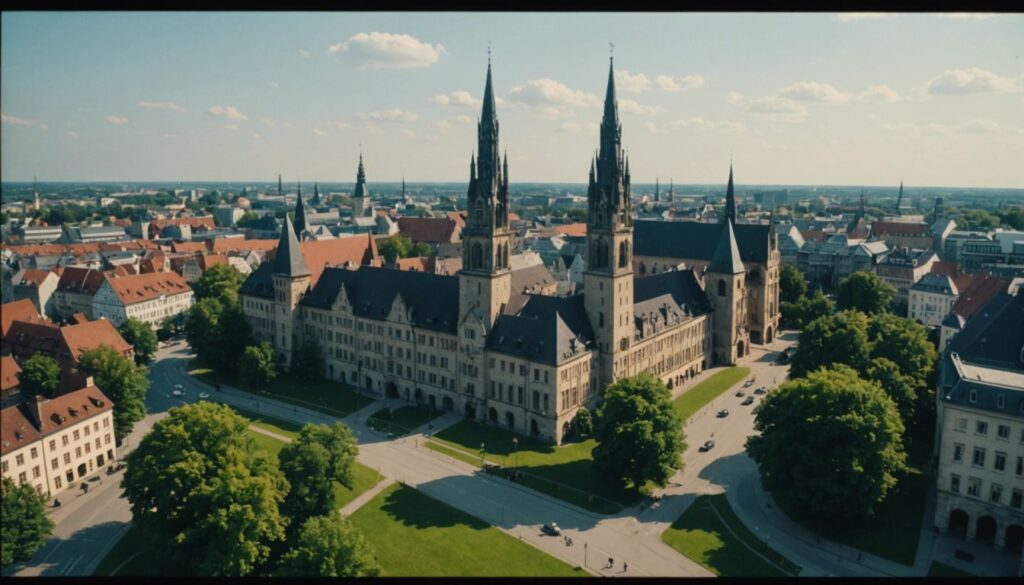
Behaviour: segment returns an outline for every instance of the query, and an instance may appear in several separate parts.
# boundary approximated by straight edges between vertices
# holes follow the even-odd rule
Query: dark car
[[[722,418],[727,417],[729,413],[728,409],[723,409],[717,413],[717,418]]]
[[[742,390],[738,390],[735,394],[735,396],[740,397],[741,397],[745,396],[745,392],[741,389]]]
[[[765,388],[766,387],[760,387],[754,391],[754,394],[761,395],[765,394],[767,392]]]
[[[707,440],[699,449],[699,451],[703,452],[707,452],[713,448],[715,444],[714,440]]]
[[[752,404],[755,400],[753,396],[748,396],[742,403],[744,406]]]
[[[545,523],[542,527],[542,532],[549,535],[553,536],[557,536],[561,535],[561,531],[557,523],[551,522],[553,523]]]

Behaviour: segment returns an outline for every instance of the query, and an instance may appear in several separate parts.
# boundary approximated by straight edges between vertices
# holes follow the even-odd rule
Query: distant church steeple
[[[656,177],[656,187],[654,196],[654,200],[656,203],[661,201],[660,200],[660,187],[659,178]]]
[[[281,174],[279,174],[278,181],[278,196],[283,197],[283,186]]]
[[[736,203],[734,190],[733,171],[732,162],[730,161],[729,177],[728,180],[726,198],[725,217],[722,222],[727,221],[736,224]]]
[[[311,201],[315,208],[316,207],[320,206],[322,203],[318,186],[318,181],[315,181],[314,186],[314,195]]]
[[[297,199],[295,211],[295,215],[294,230],[297,238],[301,238],[303,231],[307,229],[307,224],[306,215],[301,192],[301,182],[297,182]]]

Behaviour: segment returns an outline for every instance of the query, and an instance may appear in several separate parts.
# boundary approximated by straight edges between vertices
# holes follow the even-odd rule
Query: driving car
[[[729,413],[728,409],[723,409],[717,413],[718,418],[722,418],[727,417]]]
[[[714,440],[708,440],[698,449],[702,452],[706,452],[713,448],[715,444]]]
[[[198,395],[200,399],[207,399],[211,396],[209,394],[205,392],[202,392]]]
[[[172,391],[172,395],[180,397],[180,396],[184,396],[184,392],[182,390],[176,389]]]
[[[542,531],[546,534],[553,536],[557,536],[561,535],[561,531],[557,523],[551,522],[553,523],[545,523],[542,527]]]
[[[734,396],[741,397],[745,396],[745,392],[742,390],[738,390]]]
[[[762,395],[766,393],[766,391],[765,387],[759,387],[753,392],[758,395]]]
[[[742,403],[742,405],[748,405],[752,404],[755,400],[753,396],[748,396]]]

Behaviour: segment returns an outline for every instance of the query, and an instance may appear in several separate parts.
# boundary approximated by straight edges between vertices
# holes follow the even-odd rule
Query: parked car
[[[736,392],[735,396],[740,397],[741,397],[745,396],[745,392],[741,389]]]
[[[754,394],[761,395],[765,394],[767,391],[765,387],[758,387],[754,392]]]
[[[748,387],[753,385],[755,382],[753,378],[746,380],[744,384],[744,387]]]
[[[184,392],[182,390],[176,389],[172,391],[172,395],[179,397],[184,396]]]
[[[713,448],[715,444],[714,440],[708,440],[700,447],[699,451],[703,452],[707,452]]]
[[[557,523],[551,522],[553,523],[545,523],[542,527],[542,532],[549,535],[553,536],[557,536],[561,535],[561,531]]]
[[[755,400],[753,396],[748,396],[742,403],[742,405],[746,406],[752,404]]]
[[[176,384],[172,387],[177,390],[182,390],[183,388],[184,387],[180,384]]]
[[[200,399],[207,399],[211,396],[209,394],[205,392],[202,392],[198,395]]]
[[[728,409],[723,409],[717,413],[718,418],[722,418],[727,417],[729,413]]]

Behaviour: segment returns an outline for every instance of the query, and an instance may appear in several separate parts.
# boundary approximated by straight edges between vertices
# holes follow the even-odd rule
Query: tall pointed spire
[[[290,218],[286,215],[272,264],[271,274],[293,277],[309,276],[311,273],[306,264]]]
[[[592,182],[588,190],[588,202],[591,213],[592,227],[599,229],[613,229],[631,226],[632,220],[630,212],[629,179],[627,165],[621,143],[621,125],[619,120],[614,80],[614,61],[610,59],[609,76],[602,120],[600,127],[600,146],[596,163],[596,180]]]
[[[301,238],[301,234],[307,227],[306,215],[301,192],[301,182],[297,182],[297,198],[295,212],[295,216],[294,229],[296,237]]]
[[[734,189],[733,172],[732,163],[730,162],[729,176],[728,180],[726,198],[725,221],[736,222],[736,203]]]
[[[735,237],[733,226],[731,219],[726,218],[726,228],[722,230],[720,238],[715,250],[712,260],[708,267],[707,271],[722,274],[738,274],[744,272],[744,268]]]
[[[471,156],[470,179],[467,195],[467,203],[471,212],[466,227],[482,235],[486,233],[507,229],[509,204],[508,199],[508,168],[507,153],[503,164],[500,153],[499,140],[499,124],[496,111],[491,64],[489,55],[481,115],[478,124],[478,133],[477,156]]]
[[[357,178],[353,193],[353,197],[358,198],[369,197],[370,194],[366,185],[366,178],[362,151],[360,151],[359,162],[357,170]]]
[[[485,125],[497,123],[496,102],[493,91],[490,55],[488,55],[488,62],[481,118],[481,123]]]
[[[278,183],[278,196],[284,197],[283,196],[283,188],[282,177],[280,173],[279,172]]]
[[[406,196],[406,183],[404,175],[403,174],[402,181],[402,186],[401,191],[402,199],[404,200]]]
[[[660,180],[657,176],[656,179],[656,187],[654,197],[654,201],[656,202],[660,202]]]
[[[315,181],[314,186],[314,194],[312,202],[315,206],[319,206],[321,203],[320,195],[318,187],[318,181]]]

